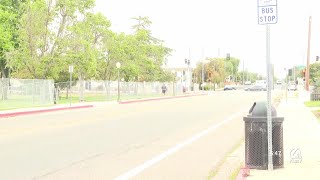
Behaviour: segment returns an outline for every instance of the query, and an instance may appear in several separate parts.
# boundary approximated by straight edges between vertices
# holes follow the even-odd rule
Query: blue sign
[[[262,25],[269,24],[276,24],[278,20],[277,13],[277,0],[258,0],[258,24]]]

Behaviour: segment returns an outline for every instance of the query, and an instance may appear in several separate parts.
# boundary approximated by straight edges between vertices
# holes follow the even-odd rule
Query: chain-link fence
[[[118,81],[100,81],[96,80],[78,81],[55,83],[51,80],[23,79],[0,79],[0,110],[16,108],[37,106],[70,103],[82,102],[105,101],[117,100],[119,95],[120,100],[143,98],[149,98],[163,96],[174,96],[183,94],[186,90],[185,84],[181,82],[127,82],[119,81],[119,93],[118,90]],[[199,85],[195,84],[192,89],[195,92],[199,90]],[[162,88],[164,84],[166,88],[166,93],[162,94]]]
[[[48,80],[26,79],[0,79],[0,109],[9,109],[23,107],[27,107],[41,105],[46,105],[53,104],[54,96],[54,84],[53,80]]]
[[[116,100],[118,97],[118,81],[102,81],[90,80],[88,81],[73,81],[71,84],[71,90],[70,87],[70,82],[55,83],[56,102],[60,102],[68,101],[72,100],[72,102],[86,101],[105,101]],[[136,98],[155,97],[160,96],[171,96],[183,94],[183,84],[174,82],[164,82],[166,83],[158,82],[119,82],[119,95],[121,100],[131,99]],[[162,94],[162,86],[165,85],[167,90],[165,94]]]

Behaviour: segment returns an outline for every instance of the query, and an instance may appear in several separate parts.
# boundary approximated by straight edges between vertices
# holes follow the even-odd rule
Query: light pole
[[[230,53],[227,53],[226,56],[224,63],[225,61],[224,65],[225,63],[225,72],[226,76],[224,82],[228,81],[226,80],[228,75],[229,76],[228,74],[227,76],[227,61],[231,60],[230,59]],[[230,81],[231,78],[228,77],[229,81]]]
[[[245,83],[244,79],[244,75],[245,63],[244,65],[245,62],[243,60],[243,67],[242,80],[242,84],[244,87]]]
[[[204,60],[202,63],[202,79],[201,77],[202,81],[202,84],[201,85],[205,84],[204,83]]]
[[[118,70],[118,79],[117,77],[118,81],[118,102],[120,102],[120,81],[119,83],[120,75],[120,69],[121,65],[119,61],[118,63],[117,61],[116,66]]]
[[[189,65],[188,66],[187,80],[187,88],[189,92],[190,89],[190,68],[189,70],[190,64],[190,59],[185,59],[185,64]]]
[[[174,74],[173,83],[173,96],[175,96],[175,86],[176,74],[175,70],[172,70],[173,76]]]
[[[202,81],[201,85],[205,84],[204,83],[204,64],[205,58],[204,53],[205,55],[204,50],[204,48],[202,48],[202,61],[203,59],[202,66],[202,74],[200,75],[202,75],[201,79]],[[202,88],[201,89],[202,91]]]
[[[287,70],[288,69],[284,68],[285,72],[285,78],[286,82],[285,86],[285,90],[286,104],[287,102],[287,98],[288,84],[288,75]]]

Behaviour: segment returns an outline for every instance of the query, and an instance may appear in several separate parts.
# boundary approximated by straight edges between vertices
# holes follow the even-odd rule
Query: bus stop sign
[[[269,24],[276,24],[278,20],[277,13],[277,0],[258,0],[258,24],[262,25]]]

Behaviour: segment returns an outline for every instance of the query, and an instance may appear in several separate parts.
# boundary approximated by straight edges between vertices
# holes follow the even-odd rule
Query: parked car
[[[288,91],[296,91],[297,90],[297,86],[294,84],[289,84],[288,89]]]
[[[267,85],[266,80],[256,80],[255,85],[263,87],[262,88],[262,90],[266,90],[267,89]]]
[[[251,85],[251,81],[245,81],[245,83],[243,84],[247,85]]]
[[[276,83],[277,85],[281,85],[282,83],[282,81],[281,80],[277,80]]]
[[[226,85],[224,88],[224,91],[229,90],[236,90],[236,88],[235,87],[230,85]]]
[[[245,91],[265,91],[266,89],[266,87],[261,86],[263,85],[258,85],[256,84],[254,85],[253,85],[247,88],[245,88]]]

